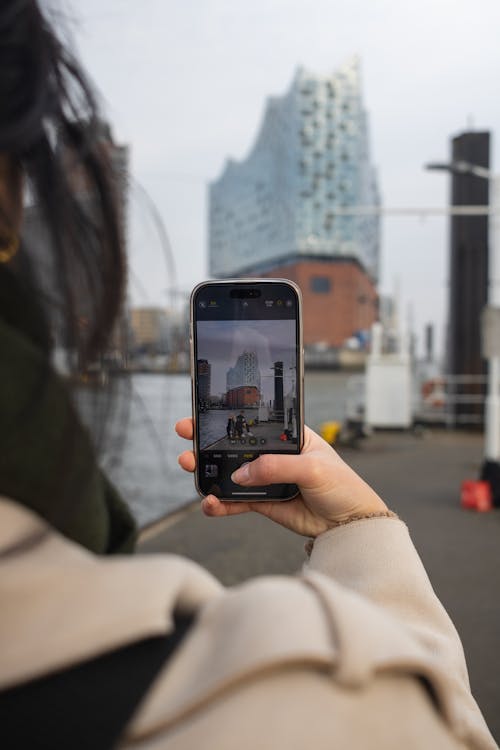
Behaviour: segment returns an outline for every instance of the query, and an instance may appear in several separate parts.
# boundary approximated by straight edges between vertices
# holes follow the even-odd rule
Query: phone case
[[[300,420],[298,427],[299,451],[303,448],[304,436],[304,371],[302,309],[302,299],[300,288],[293,282],[287,279],[246,278],[209,281],[202,282],[195,286],[191,293],[190,300],[190,343],[191,379],[194,450],[197,468],[194,473],[195,484],[198,494],[202,497],[206,496],[199,484],[198,477],[198,470],[200,454],[200,447],[198,443],[196,388],[195,382],[196,372],[194,333],[195,319],[194,300],[200,290],[212,286],[229,286],[273,284],[284,284],[292,288],[297,295],[298,303],[298,324],[297,358],[299,412]],[[258,502],[259,498],[246,493],[237,498],[219,498],[230,502],[245,501],[253,501]],[[298,494],[298,488],[292,495],[283,498],[268,496],[260,500],[288,501]]]

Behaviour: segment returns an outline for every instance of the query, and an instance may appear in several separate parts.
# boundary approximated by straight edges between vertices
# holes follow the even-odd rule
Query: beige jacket
[[[354,522],[323,534],[316,540],[309,563],[297,577],[271,577],[256,579],[226,591],[209,573],[190,561],[172,556],[147,556],[131,558],[98,558],[53,532],[28,552],[3,560],[0,578],[0,688],[9,687],[148,636],[169,633],[174,609],[197,614],[197,622],[170,661],[156,679],[130,723],[119,747],[123,750],[196,750],[201,747],[216,750],[344,749],[379,748],[386,750],[496,747],[470,691],[462,648],[454,627],[436,597],[403,523],[395,519],[379,518]],[[37,516],[11,501],[0,499],[0,549],[41,526]]]

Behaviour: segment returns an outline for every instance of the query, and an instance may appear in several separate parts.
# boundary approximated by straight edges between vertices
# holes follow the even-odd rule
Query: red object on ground
[[[491,488],[489,482],[482,480],[464,480],[461,486],[461,507],[465,509],[476,510],[474,511],[485,512],[492,510],[492,497]]]

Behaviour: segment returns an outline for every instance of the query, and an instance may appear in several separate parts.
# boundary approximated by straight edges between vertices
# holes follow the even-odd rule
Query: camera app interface
[[[207,491],[221,491],[232,496],[237,494],[237,487],[228,482],[228,477],[242,462],[254,459],[262,452],[299,452],[299,397],[298,392],[300,375],[297,371],[297,300],[294,290],[277,283],[252,287],[253,296],[244,296],[245,290],[235,291],[234,287],[224,286],[201,290],[196,300],[195,353],[198,445],[200,449],[200,481]]]

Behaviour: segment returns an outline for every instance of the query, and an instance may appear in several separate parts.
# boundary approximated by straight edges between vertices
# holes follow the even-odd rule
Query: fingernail
[[[231,480],[235,483],[239,484],[243,484],[248,481],[249,481],[250,477],[250,463],[245,463],[231,475]]]

